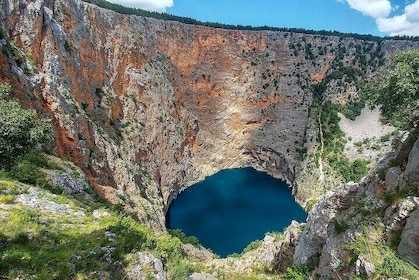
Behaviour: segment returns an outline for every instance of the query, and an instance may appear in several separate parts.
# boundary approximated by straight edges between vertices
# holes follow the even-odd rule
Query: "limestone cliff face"
[[[419,190],[419,181],[417,175],[419,168],[419,129],[412,130],[404,142],[400,144],[401,149],[394,154],[400,164],[389,168],[387,163],[382,163],[359,183],[345,184],[336,191],[327,193],[311,211],[304,229],[299,235],[294,255],[294,264],[302,264],[308,266],[312,271],[312,275],[320,275],[325,278],[332,279],[341,279],[342,274],[352,280],[355,276],[370,279],[379,277],[390,278],[396,274],[389,265],[389,255],[384,253],[383,246],[390,244],[400,257],[417,266],[419,262],[418,254],[419,250],[418,237],[419,218],[418,211],[419,199],[417,195]],[[412,279],[417,278],[417,270],[416,274],[406,277]],[[399,272],[398,276],[405,276],[406,272]],[[367,250],[363,251],[366,246]]]
[[[125,204],[140,217],[158,227],[164,227],[164,211],[171,199],[183,188],[221,169],[245,166],[254,166],[286,180],[295,188],[300,164],[299,148],[303,147],[309,122],[309,108],[313,101],[312,85],[322,81],[337,64],[358,68],[366,75],[371,75],[397,50],[418,45],[405,41],[364,42],[355,39],[270,31],[236,31],[210,28],[148,18],[123,15],[77,0],[2,0],[0,18],[5,40],[11,41],[20,52],[14,57],[0,54],[1,79],[14,82],[14,92],[28,107],[32,107],[52,118],[56,129],[55,149],[58,154],[69,157],[85,170],[93,186],[111,200]],[[342,104],[356,92],[355,81],[346,81],[344,87],[336,92],[336,86],[331,82],[326,93]]]

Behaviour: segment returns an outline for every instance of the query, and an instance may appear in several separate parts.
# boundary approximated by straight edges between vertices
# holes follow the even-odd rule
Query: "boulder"
[[[419,185],[419,140],[418,138],[413,146],[409,154],[407,166],[406,165],[405,174],[407,179],[407,183],[411,185]]]
[[[152,254],[148,253],[139,252],[135,257],[136,259],[134,264],[126,269],[126,279],[150,279],[150,278],[158,280],[167,280],[167,274],[164,268],[162,261],[158,258],[154,257]]]
[[[63,190],[64,193],[71,194],[81,193],[84,192],[87,188],[87,181],[81,182],[73,177],[66,173],[49,170],[45,173],[47,173],[47,178],[51,183],[52,185],[57,187]]]
[[[287,229],[284,234],[284,240],[280,244],[280,246],[275,254],[273,259],[270,262],[273,270],[277,272],[282,272],[286,270],[286,268],[292,266],[293,262],[293,258],[295,251],[295,247],[297,243],[298,239],[300,224],[294,221],[293,220],[291,224]],[[269,238],[274,238],[266,234],[263,244],[263,247],[273,246],[269,244],[274,244],[274,241],[269,242]],[[266,247],[265,249],[264,251],[268,251]]]
[[[368,277],[368,278],[372,276],[373,275],[375,271],[375,267],[373,263],[369,262],[366,260],[361,256],[359,256],[356,262],[356,274],[359,276]]]
[[[394,166],[396,167],[392,167],[387,170],[385,178],[385,184],[386,192],[390,192],[389,193],[397,191],[397,190],[400,185],[401,180],[401,176],[403,173],[399,166]]]
[[[201,246],[202,247],[195,247],[194,245],[190,244],[186,243],[188,244],[183,244],[183,248],[187,254],[190,257],[198,259],[202,261],[209,261],[213,259],[214,255],[209,251],[205,248]]]
[[[410,215],[406,222],[406,225],[401,235],[401,241],[398,247],[397,251],[400,256],[404,259],[419,266],[419,208],[414,211]]]
[[[218,279],[213,276],[209,274],[205,273],[194,273],[187,278],[189,280],[216,280]]]
[[[412,211],[416,209],[419,204],[419,197],[408,196],[408,197],[403,200],[398,204],[396,208],[393,208],[389,207],[386,211],[384,218],[384,221],[388,228],[392,229],[396,229],[400,228],[401,229],[404,225],[406,221],[406,219],[410,216]]]

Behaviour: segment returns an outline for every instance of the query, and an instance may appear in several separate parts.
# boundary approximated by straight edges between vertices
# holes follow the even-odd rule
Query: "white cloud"
[[[118,4],[125,6],[138,8],[153,11],[164,12],[168,7],[172,7],[173,5],[173,0],[107,0],[110,2]]]
[[[400,35],[415,36],[419,36],[419,0],[415,0],[417,1],[413,3],[408,5],[404,8],[404,14],[385,18],[379,18],[376,20],[378,28],[381,32],[389,33],[391,36]]]
[[[386,17],[390,14],[391,10],[391,5],[390,1],[386,0],[346,0],[350,7],[356,10],[361,12],[365,15],[370,16],[374,18],[381,18]]]
[[[375,19],[378,28],[381,32],[390,34],[392,36],[400,35],[419,36],[419,0],[415,0],[414,2],[405,6],[403,14],[390,17],[391,12],[399,9],[399,5],[392,5],[391,0],[345,0],[351,8]],[[336,0],[339,2],[345,2],[342,0]],[[410,1],[406,1],[408,4]]]
[[[418,23],[419,21],[419,1],[416,1],[415,3],[408,5],[405,7],[405,11],[406,17],[409,22],[414,22]]]

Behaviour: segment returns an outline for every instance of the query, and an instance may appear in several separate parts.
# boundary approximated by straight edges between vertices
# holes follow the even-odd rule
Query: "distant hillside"
[[[308,34],[321,35],[334,36],[349,37],[357,39],[370,41],[395,40],[410,40],[417,41],[419,40],[419,36],[403,36],[381,37],[377,36],[352,33],[345,33],[337,31],[317,30],[311,30],[300,28],[290,28],[266,26],[254,26],[232,25],[213,22],[203,22],[192,18],[177,16],[166,13],[162,13],[144,10],[142,9],[126,7],[121,5],[108,2],[104,0],[83,0],[83,1],[94,4],[100,7],[112,10],[122,14],[152,17],[157,19],[172,20],[187,24],[191,24],[210,27],[234,30],[250,30],[259,31],[263,30],[276,31],[290,32]]]

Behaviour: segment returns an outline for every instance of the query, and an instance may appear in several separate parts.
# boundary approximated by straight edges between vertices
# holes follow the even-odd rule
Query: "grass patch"
[[[110,214],[99,219],[93,217],[91,204],[85,204],[69,196],[53,195],[47,191],[43,198],[62,204],[69,204],[74,211],[83,211],[86,215],[76,215],[72,212],[56,214],[41,213],[37,210],[24,209],[18,205],[8,210],[6,215],[0,217],[0,275],[8,279],[96,279],[101,271],[109,273],[111,279],[124,279],[125,273],[122,267],[126,267],[129,254],[141,251],[150,252],[162,260],[167,271],[169,279],[184,279],[195,269],[185,254],[180,238],[167,234],[156,234],[151,230],[126,214],[113,210],[105,204],[100,202],[94,203],[95,209],[101,208]],[[11,173],[1,172],[0,189],[0,203],[13,203],[14,195],[27,191],[27,186],[13,181],[6,177]],[[33,167],[46,164],[43,159],[37,159],[23,163]],[[38,178],[36,173],[32,176],[26,168],[20,170],[22,174],[29,174],[28,178]],[[115,237],[109,239],[110,234]]]
[[[284,234],[283,232],[271,231],[273,232],[268,232],[264,235],[266,236],[267,235],[274,237],[274,239],[276,242],[284,240]]]
[[[391,139],[392,135],[393,134],[389,133],[380,137],[380,142],[387,142]]]
[[[319,199],[317,198],[313,198],[311,199],[307,202],[306,209],[307,212],[310,212],[313,207],[318,203]]]
[[[28,193],[27,192],[29,188],[28,186],[12,180],[10,178],[8,179],[4,178],[6,179],[2,180],[4,179],[0,179],[0,195],[15,195],[24,193]]]
[[[361,256],[368,261],[374,264],[376,271],[372,278],[375,279],[384,277],[387,278],[394,278],[419,279],[419,270],[409,263],[397,257],[395,253],[384,241],[384,227],[376,224],[370,224],[364,227],[363,234],[358,236],[354,242],[347,244],[346,248],[350,253],[351,257],[349,261],[350,263],[354,263],[360,255]]]
[[[151,251],[156,256],[161,258],[167,268],[170,279],[181,279],[186,277],[192,268],[188,263],[179,238],[165,234],[158,237],[149,229],[137,222],[131,217],[108,210],[111,214],[101,219],[95,219],[91,216],[75,217],[70,215],[57,217],[47,216],[36,211],[17,208],[11,211],[7,221],[0,229],[0,257],[2,261],[0,265],[0,275],[10,278],[55,279],[85,278],[90,280],[99,271],[107,271],[113,279],[124,279],[124,273],[116,263],[126,264],[125,257],[132,252],[139,251]],[[108,257],[105,247],[114,248]],[[109,234],[114,234],[115,238],[109,239]]]
[[[14,202],[14,196],[10,194],[0,194],[0,204],[13,204]]]
[[[414,186],[409,186],[397,191],[384,193],[384,199],[388,204],[392,204],[401,200],[407,197],[408,196],[417,196],[419,195],[418,188]]]
[[[284,273],[282,275],[283,279],[296,280],[302,280],[309,279],[309,275],[310,275],[308,267],[303,265],[296,265],[292,267],[288,267]]]
[[[49,184],[46,179],[46,176],[42,169],[57,170],[62,170],[62,168],[56,163],[48,160],[46,156],[38,150],[34,149],[29,152],[23,155],[18,158],[15,165],[7,172],[3,170],[0,172],[5,178],[16,180],[22,183],[41,187],[50,191],[57,194],[61,194],[62,190]]]

